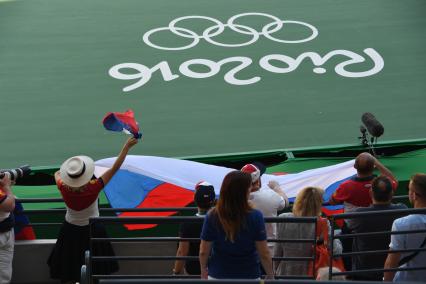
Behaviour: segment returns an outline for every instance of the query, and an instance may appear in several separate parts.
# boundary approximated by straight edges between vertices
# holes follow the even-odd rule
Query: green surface
[[[408,182],[413,174],[418,173],[426,173],[426,149],[422,149],[393,156],[380,158],[380,160],[397,178],[399,182],[398,190],[397,190],[396,195],[404,195],[408,194],[407,189]],[[285,162],[267,169],[267,173],[278,173],[276,172],[290,173],[299,172],[304,170],[328,166],[347,161],[354,158],[297,158],[288,160]]]
[[[393,156],[380,158],[381,162],[394,173],[398,180],[409,180],[414,173],[422,172],[426,172],[426,149],[422,149]],[[286,172],[291,173],[303,171],[305,170],[333,165],[353,159],[354,158],[302,158],[290,159],[276,166],[268,167],[267,173],[282,172]]]
[[[104,131],[100,121],[106,112],[133,109],[145,135],[143,144],[136,147],[132,153],[165,156],[189,156],[351,143],[355,143],[362,112],[372,111],[386,127],[382,141],[425,138],[426,44],[426,1],[422,0],[334,0],[261,1],[245,0],[226,1],[222,0],[163,0],[151,1],[129,0],[112,1],[100,0],[23,0],[0,2],[0,119],[2,126],[0,167],[13,167],[26,163],[36,166],[58,165],[69,156],[84,153],[97,159],[116,155],[124,137]],[[147,46],[141,38],[150,29],[166,26],[174,18],[190,15],[209,16],[224,22],[234,15],[247,12],[268,13],[281,19],[306,22],[316,27],[320,33],[313,41],[297,44],[277,43],[260,36],[257,42],[241,48],[217,47],[203,40],[195,47],[181,51],[164,51]],[[336,55],[322,66],[328,71],[323,74],[314,74],[312,61],[305,60],[293,71],[283,75],[262,70],[258,62],[264,55],[279,54],[295,57],[312,50],[322,56],[334,50],[344,49],[366,57],[366,63],[346,67],[351,72],[367,71],[373,67],[372,61],[362,51],[367,48],[374,48],[384,60],[384,68],[378,74],[361,78],[349,78],[336,74],[334,67],[348,58]],[[217,61],[234,56],[246,56],[254,62],[235,76],[241,80],[258,76],[262,79],[255,84],[239,86],[226,83],[223,76],[238,63],[225,64],[215,76],[203,79],[188,78],[179,73],[180,64],[191,59],[201,58]],[[165,82],[158,72],[143,86],[125,94],[122,89],[138,80],[123,81],[108,76],[108,70],[114,65],[126,62],[138,63],[151,67],[166,60],[177,79]],[[275,33],[276,37],[294,40],[310,35],[305,28],[290,25]],[[186,44],[191,40],[163,33],[152,37],[153,41],[171,46]],[[251,37],[227,30],[213,39],[237,44]],[[271,20],[261,17],[244,17],[235,22],[259,30]],[[212,23],[199,19],[183,22],[179,25],[201,34]],[[207,68],[198,66],[194,71],[207,72]],[[287,67],[284,63],[274,62],[275,66]]]

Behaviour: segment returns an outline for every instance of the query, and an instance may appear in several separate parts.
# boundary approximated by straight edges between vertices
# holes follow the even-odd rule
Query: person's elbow
[[[266,251],[261,253],[260,252],[259,257],[262,259],[266,261],[272,260],[272,259],[271,255],[269,251]]]
[[[9,211],[7,212],[13,212],[15,209],[15,204],[16,206],[15,202],[11,202],[13,203],[9,206]]]
[[[208,253],[209,254],[207,250],[200,249],[199,254],[199,256],[200,258],[204,258],[208,257]]]
[[[178,248],[177,252],[177,256],[188,256],[189,252],[189,243],[187,242],[180,242]]]
[[[342,204],[343,202],[337,200],[332,197],[331,197],[328,202],[331,206],[332,205]]]
[[[394,193],[396,192],[399,185],[398,180],[397,180],[394,178],[389,178],[391,179],[392,187]]]
[[[2,204],[0,207],[0,213],[1,211],[6,212],[13,212],[14,209],[15,211],[15,202],[11,202],[7,204]]]
[[[267,242],[265,241],[259,241],[257,242],[256,243],[257,251],[259,255],[260,258],[265,259],[270,259],[271,257],[270,251],[268,247],[267,246]]]
[[[0,205],[0,211],[7,212],[13,212],[15,208],[15,201],[13,197],[13,201],[11,197],[7,197]]]
[[[184,254],[184,252],[180,249],[178,249],[176,255],[177,256],[186,256],[186,254]]]

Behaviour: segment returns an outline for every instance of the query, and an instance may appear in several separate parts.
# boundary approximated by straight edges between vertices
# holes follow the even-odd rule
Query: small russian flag
[[[106,129],[111,131],[120,132],[124,132],[127,134],[132,134],[135,138],[139,139],[142,137],[142,133],[139,130],[139,126],[134,117],[134,112],[130,109],[123,113],[115,112],[111,112],[107,113],[103,119],[103,124]]]

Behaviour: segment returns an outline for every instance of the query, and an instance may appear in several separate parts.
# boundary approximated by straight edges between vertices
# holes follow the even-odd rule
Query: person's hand
[[[129,149],[138,143],[138,139],[137,139],[133,137],[129,138],[126,142],[125,147],[127,149]]]
[[[176,271],[174,268],[172,271],[173,276],[174,275],[178,275],[182,274],[182,271]]]
[[[10,187],[12,185],[12,181],[10,179],[10,175],[6,173],[5,173],[3,178],[1,179],[0,180],[0,186],[3,187]]]
[[[206,268],[202,268],[201,271],[201,279],[208,279],[208,269]]]
[[[273,280],[274,279],[274,275],[265,275],[265,280]]]
[[[274,180],[270,180],[272,181],[269,181],[268,186],[269,187],[273,190],[275,191],[281,188],[280,187],[280,186],[278,182]]]

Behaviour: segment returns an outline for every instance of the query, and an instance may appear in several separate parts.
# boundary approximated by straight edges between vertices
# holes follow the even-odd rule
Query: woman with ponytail
[[[324,190],[320,188],[310,186],[301,190],[297,195],[291,213],[284,213],[278,216],[281,217],[317,217],[318,224],[322,224],[326,227],[325,232],[321,232],[329,235],[331,228],[327,219],[321,218]],[[277,239],[294,239],[296,240],[314,238],[318,238],[318,232],[315,231],[315,224],[311,223],[278,223],[277,228]],[[300,242],[280,242],[275,245],[274,252],[274,257],[312,257],[312,243]],[[303,276],[314,277],[310,272],[312,263],[308,261],[293,261],[274,261],[274,267],[276,275],[295,276]],[[339,240],[334,239],[334,253],[341,253],[341,244]]]

